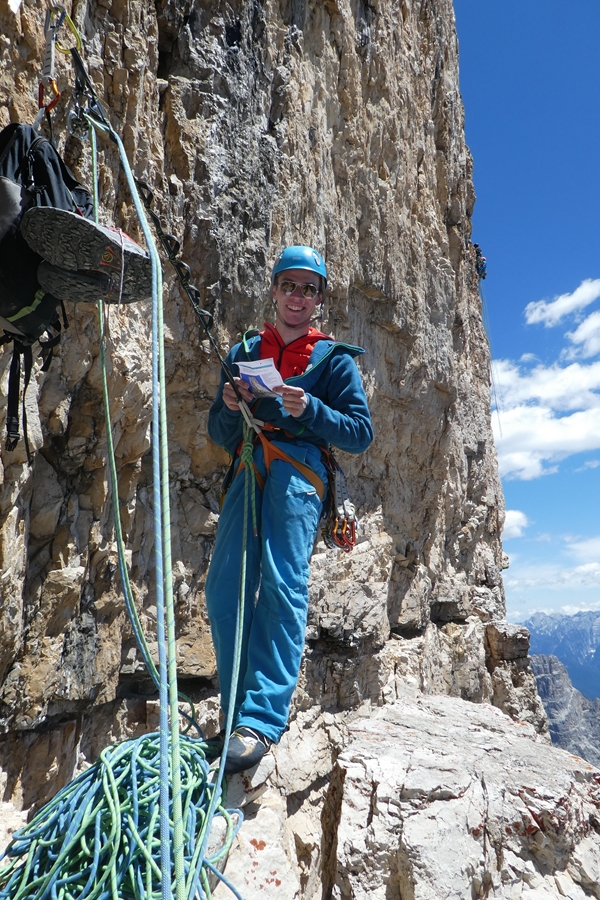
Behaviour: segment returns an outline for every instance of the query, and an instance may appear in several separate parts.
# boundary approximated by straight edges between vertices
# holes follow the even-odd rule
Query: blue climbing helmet
[[[271,283],[273,284],[276,276],[281,272],[292,269],[302,269],[313,272],[318,275],[323,279],[322,290],[325,290],[327,283],[327,273],[325,263],[322,256],[315,250],[308,246],[299,246],[295,245],[285,248],[278,256],[272,269]]]

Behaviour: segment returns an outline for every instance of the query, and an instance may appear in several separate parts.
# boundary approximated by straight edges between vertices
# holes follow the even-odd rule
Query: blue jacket
[[[367,401],[360,375],[353,358],[365,351],[361,348],[332,340],[320,340],[315,346],[304,374],[286,379],[286,383],[302,387],[308,395],[308,407],[299,417],[293,417],[284,410],[281,398],[262,397],[252,407],[254,416],[288,432],[296,438],[327,448],[331,444],[345,452],[362,453],[374,439]],[[217,395],[209,413],[208,432],[212,439],[234,456],[242,437],[242,415],[237,411],[229,410],[223,401],[222,395],[225,379],[223,371]],[[232,347],[227,357],[227,362],[234,375],[240,375],[236,362],[259,359],[261,337],[255,334]],[[277,440],[286,440],[286,436],[277,434]]]

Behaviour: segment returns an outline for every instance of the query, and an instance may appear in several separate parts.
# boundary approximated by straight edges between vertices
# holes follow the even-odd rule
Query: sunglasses
[[[320,293],[320,289],[313,283],[297,283],[290,280],[283,280],[278,284],[279,289],[288,296],[292,295],[299,287],[302,295],[302,296],[309,299],[313,299]]]

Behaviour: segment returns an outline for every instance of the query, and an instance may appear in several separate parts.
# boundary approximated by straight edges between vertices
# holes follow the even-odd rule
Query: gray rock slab
[[[327,734],[332,746],[341,741],[341,753],[333,752],[330,772],[323,778],[323,758],[317,755],[312,786],[307,778],[305,755],[298,752],[300,733],[292,733],[273,751],[277,768],[270,788],[256,806],[250,807],[225,871],[247,900],[262,897],[315,899],[325,895],[338,900],[465,900],[488,898],[542,900],[567,896],[573,900],[600,896],[600,772],[583,760],[549,745],[530,725],[511,720],[497,708],[449,697],[408,695],[384,707],[355,717],[324,716],[307,729],[307,745],[315,749]],[[298,756],[304,771],[302,792],[296,776]]]

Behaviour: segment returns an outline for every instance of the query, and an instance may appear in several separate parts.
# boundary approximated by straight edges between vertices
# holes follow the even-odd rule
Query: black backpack
[[[37,280],[37,270],[42,258],[31,249],[20,232],[20,223],[25,212],[32,206],[49,206],[83,214],[87,218],[93,218],[93,203],[90,193],[75,178],[49,140],[37,134],[31,126],[12,122],[0,132],[0,328],[5,330],[0,342],[15,341],[9,379],[7,414],[7,450],[14,450],[19,439],[19,421],[18,408],[22,367],[24,379],[23,400],[23,427],[28,459],[29,453],[26,429],[25,396],[32,368],[32,345],[38,340],[44,360],[43,369],[47,370],[52,356],[52,348],[60,341],[61,323],[57,309],[61,305],[65,328],[68,322],[61,301],[42,289]]]

